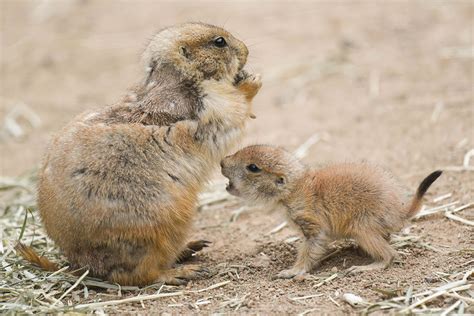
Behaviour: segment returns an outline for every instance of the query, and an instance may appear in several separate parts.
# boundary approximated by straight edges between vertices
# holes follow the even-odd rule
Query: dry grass
[[[388,300],[372,303],[366,303],[367,307],[363,310],[366,314],[379,310],[395,309],[399,313],[403,314],[406,313],[441,314],[446,315],[456,309],[458,314],[464,314],[465,307],[474,304],[472,289],[472,277],[474,273],[474,268],[468,270],[459,272],[446,276],[450,281],[443,285],[435,288],[416,293],[413,293],[413,288],[408,288],[403,295],[394,297]],[[452,297],[456,298],[456,302],[451,305],[439,307],[439,297]]]

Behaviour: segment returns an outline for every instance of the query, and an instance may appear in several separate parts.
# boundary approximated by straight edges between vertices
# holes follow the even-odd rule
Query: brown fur
[[[47,258],[43,256],[38,255],[32,248],[21,243],[17,243],[15,247],[15,249],[22,257],[38,266],[42,267],[45,270],[50,271],[54,271],[58,270],[58,266]]]
[[[437,171],[429,175],[422,183],[410,204],[402,198],[401,190],[390,174],[376,167],[366,163],[349,163],[335,164],[319,170],[309,170],[289,153],[278,147],[257,145],[247,147],[221,161],[222,172],[229,180],[228,192],[249,199],[279,204],[285,207],[289,218],[305,237],[295,264],[291,269],[282,271],[277,277],[290,278],[309,271],[316,266],[325,253],[328,245],[331,241],[342,238],[352,238],[377,261],[369,266],[352,267],[351,271],[361,271],[385,267],[391,263],[397,252],[388,244],[390,233],[400,230],[409,219],[419,211],[422,197],[428,188],[442,172]]]
[[[39,174],[38,195],[38,206],[47,234],[58,244],[74,268],[87,267],[91,275],[124,285],[144,285],[159,281],[175,284],[180,284],[201,274],[202,269],[191,265],[173,268],[176,260],[186,256],[185,242],[191,226],[198,194],[211,171],[240,138],[246,121],[250,114],[250,102],[261,86],[260,77],[251,75],[237,82],[249,52],[244,44],[221,28],[199,23],[187,23],[162,30],[151,41],[143,56],[146,72],[143,80],[130,95],[117,104],[77,117],[53,139]],[[223,48],[212,46],[217,36],[223,36],[229,45]]]

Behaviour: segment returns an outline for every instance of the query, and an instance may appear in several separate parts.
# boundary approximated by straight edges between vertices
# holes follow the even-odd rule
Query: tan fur
[[[39,175],[38,194],[38,206],[47,234],[58,244],[74,268],[84,267],[90,269],[91,275],[121,284],[146,285],[160,280],[175,285],[200,275],[203,270],[196,266],[173,267],[177,259],[181,258],[195,211],[197,196],[212,170],[241,137],[245,123],[250,113],[250,102],[261,86],[259,76],[250,75],[237,82],[249,52],[244,44],[221,28],[199,23],[188,23],[164,29],[153,38],[143,56],[146,69],[143,81],[120,103],[78,116],[54,138],[47,153]],[[228,46],[224,48],[213,47],[213,40],[219,36],[225,37]]]
[[[319,170],[308,169],[290,154],[281,148],[262,145],[248,146],[221,161],[222,173],[229,179],[228,192],[249,199],[279,204],[286,208],[288,217],[305,237],[295,264],[291,269],[282,271],[277,277],[282,278],[290,278],[308,272],[316,266],[324,255],[328,244],[336,239],[353,238],[376,262],[368,266],[352,267],[350,271],[354,272],[386,267],[391,263],[396,254],[395,250],[388,243],[390,233],[400,230],[411,216],[417,212],[424,192],[441,173],[437,171],[429,176],[423,181],[411,203],[407,204],[398,185],[388,173],[375,166],[365,163],[349,163],[335,164]],[[259,168],[253,172],[250,167],[252,164]]]

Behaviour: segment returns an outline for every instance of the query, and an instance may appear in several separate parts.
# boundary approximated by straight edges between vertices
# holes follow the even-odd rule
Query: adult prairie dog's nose
[[[248,55],[249,55],[249,51],[246,45],[242,43],[242,49],[243,53],[245,60],[244,58],[244,63],[248,62],[247,61]]]
[[[243,68],[247,61],[247,56],[248,58],[249,51],[247,47],[243,42],[239,41],[239,51],[237,55],[238,61],[239,59],[240,68]]]

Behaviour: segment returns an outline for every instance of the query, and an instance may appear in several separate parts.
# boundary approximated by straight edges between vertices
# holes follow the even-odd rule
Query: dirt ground
[[[1,1],[1,53],[0,130],[1,176],[16,176],[37,166],[52,134],[76,115],[88,109],[113,103],[139,78],[140,69],[139,56],[147,41],[155,31],[165,26],[186,21],[202,21],[223,26],[246,43],[250,49],[249,70],[263,74],[264,86],[253,104],[257,119],[249,123],[243,144],[258,143],[278,144],[293,150],[315,134],[320,138],[309,150],[303,161],[314,166],[336,161],[369,160],[390,169],[406,187],[413,191],[425,175],[438,168],[447,170],[427,194],[426,205],[432,207],[456,201],[461,205],[473,202],[474,176],[472,169],[462,170],[464,155],[474,147],[474,80],[473,63],[474,1],[303,1],[299,2],[267,1],[258,4],[250,1],[227,2],[193,1],[186,2],[130,1]],[[459,272],[472,262],[474,233],[470,226],[437,215],[413,222],[408,233],[419,237],[419,241],[398,249],[401,258],[387,270],[340,277],[317,287],[317,275],[330,275],[353,265],[371,261],[354,247],[349,246],[322,264],[313,277],[303,281],[272,280],[273,275],[292,264],[298,242],[288,242],[288,238],[298,235],[288,226],[275,233],[268,233],[285,220],[278,210],[259,209],[242,213],[235,221],[230,221],[237,205],[201,210],[196,219],[194,238],[208,239],[214,243],[194,260],[218,272],[211,279],[194,281],[187,285],[187,289],[199,289],[230,279],[230,284],[183,299],[176,297],[123,305],[104,310],[110,313],[133,312],[145,313],[242,312],[254,314],[313,312],[355,312],[341,297],[343,293],[354,293],[370,301],[380,300],[384,295],[377,290],[405,290],[411,286],[418,291],[443,282],[443,273]],[[18,121],[25,135],[14,137],[6,123],[14,109],[36,114],[42,122],[33,128],[22,117]],[[473,211],[462,211],[463,218],[474,220]],[[453,195],[437,203],[433,199],[449,192]],[[291,298],[317,294],[322,295],[300,300]]]

